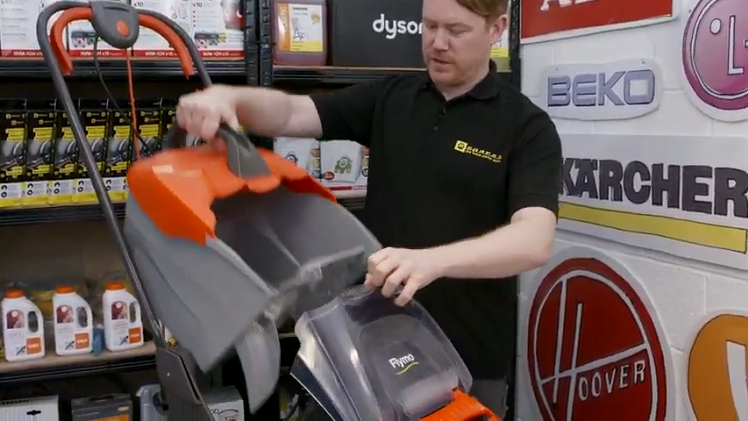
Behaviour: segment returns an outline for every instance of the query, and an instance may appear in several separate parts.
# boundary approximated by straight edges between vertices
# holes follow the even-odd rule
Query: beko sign
[[[631,119],[645,115],[658,108],[662,92],[660,84],[661,74],[658,66],[653,60],[641,59],[598,64],[580,64],[558,65],[546,68],[542,75],[541,104],[551,117],[566,119],[599,121]]]

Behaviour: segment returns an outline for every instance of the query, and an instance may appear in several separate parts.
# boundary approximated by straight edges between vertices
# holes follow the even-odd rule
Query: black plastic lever
[[[139,20],[139,15],[137,9],[127,4],[114,1],[104,1],[91,1],[90,6],[92,13],[91,23],[96,33],[103,41],[116,48],[121,49],[128,49],[133,47],[139,36],[140,27]]]
[[[227,160],[228,166],[232,173],[238,177],[245,179],[249,179],[264,176],[271,174],[270,170],[252,142],[243,134],[233,129],[229,126],[225,124],[221,124],[216,136],[225,141],[228,149]],[[188,133],[175,122],[170,128],[163,140],[164,149],[172,149],[186,147]]]

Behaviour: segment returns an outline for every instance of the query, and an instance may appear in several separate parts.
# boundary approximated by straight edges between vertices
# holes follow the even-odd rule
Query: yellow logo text
[[[476,148],[470,145],[466,142],[461,140],[457,140],[454,146],[454,150],[461,153],[470,155],[485,159],[490,161],[494,163],[500,163],[502,160],[502,156],[483,149]]]

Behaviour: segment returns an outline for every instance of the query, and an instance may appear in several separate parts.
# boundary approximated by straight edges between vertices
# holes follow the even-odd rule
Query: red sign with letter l
[[[586,33],[603,31],[629,24],[634,27],[651,19],[673,17],[673,0],[521,0],[521,36],[522,40],[543,36],[551,36],[571,31],[587,29]]]

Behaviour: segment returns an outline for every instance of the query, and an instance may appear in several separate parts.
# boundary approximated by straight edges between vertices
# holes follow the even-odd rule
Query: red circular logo
[[[328,171],[323,174],[323,179],[327,181],[331,181],[335,178],[335,174],[333,172],[329,171]]]
[[[701,101],[719,110],[728,111],[742,110],[748,108],[748,8],[744,0],[700,0],[691,13],[686,25],[682,48],[682,59],[686,77],[692,89]]]
[[[657,329],[647,307],[629,282],[600,260],[589,258],[571,258],[560,263],[540,283],[530,310],[527,353],[530,381],[536,401],[545,421],[596,420],[665,420],[667,407],[667,381],[666,363]]]

